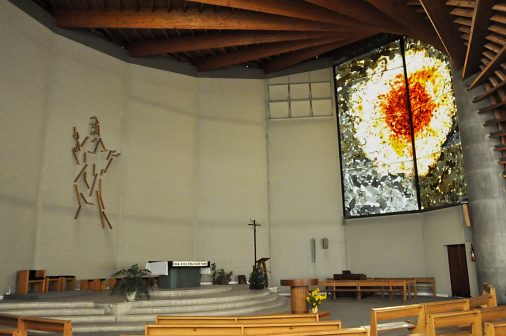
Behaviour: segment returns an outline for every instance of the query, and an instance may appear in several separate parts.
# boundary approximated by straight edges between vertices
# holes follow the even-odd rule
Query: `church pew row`
[[[5,336],[5,335],[12,336],[22,336],[21,332],[17,329],[0,329],[0,335]]]
[[[506,336],[506,323],[504,322],[501,323],[497,322],[494,323],[486,322],[484,328],[484,336]]]
[[[410,305],[380,308],[371,308],[370,336],[377,336],[379,332],[387,331],[391,331],[403,329],[408,329],[412,333],[423,333],[425,329],[426,320],[425,305],[421,304],[416,304]],[[397,321],[399,319],[414,318],[417,320],[412,322],[408,321]],[[379,323],[383,321],[391,321],[389,322]]]
[[[0,314],[0,325],[15,328],[16,332],[11,334],[15,335],[26,336],[29,331],[38,331],[60,333],[64,336],[73,336],[72,327],[72,322],[69,320],[63,320],[44,318],[37,317],[19,316],[7,314]]]
[[[479,310],[469,310],[467,311],[462,311],[433,314],[429,314],[427,324],[425,335],[428,336],[437,336],[437,329],[445,329],[445,334],[452,334],[448,330],[450,327],[455,329],[454,333],[459,335],[463,334],[473,336],[483,336],[482,327],[481,315]],[[464,327],[470,327],[470,333],[461,329]]]
[[[341,329],[341,321],[331,321],[329,322],[297,323],[275,324],[262,324],[210,325],[145,325],[145,336],[211,336],[233,336],[256,335],[298,334],[303,333],[321,332],[328,331],[336,331]]]
[[[193,325],[198,324],[211,325],[218,324],[222,325],[233,324],[259,324],[288,323],[292,323],[319,322],[319,314],[289,314],[283,315],[279,315],[269,315],[247,316],[170,316],[157,316],[155,324],[160,325],[184,325],[189,324]]]
[[[392,294],[401,294],[405,302],[408,297],[408,280],[383,280],[367,279],[365,280],[332,280],[320,281],[318,284],[323,292],[326,292],[330,294],[334,297],[336,297],[336,293],[341,292],[355,292],[357,299],[360,300],[362,293],[369,292],[383,294],[388,293],[392,298]]]

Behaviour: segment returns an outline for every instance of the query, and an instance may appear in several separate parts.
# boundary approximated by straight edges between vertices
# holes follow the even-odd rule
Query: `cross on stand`
[[[247,224],[250,226],[253,226],[254,238],[254,265],[256,265],[257,259],[256,241],[256,234],[257,226],[261,226],[261,224],[256,223],[256,220],[252,220],[250,219],[251,224]]]

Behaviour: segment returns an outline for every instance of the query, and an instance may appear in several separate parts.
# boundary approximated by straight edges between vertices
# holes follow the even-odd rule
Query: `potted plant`
[[[255,289],[259,290],[265,288],[267,284],[266,285],[266,280],[264,274],[260,268],[255,266],[253,266],[253,270],[250,274],[249,281],[249,288],[251,289]]]
[[[213,284],[220,285],[226,285],[230,283],[233,272],[231,271],[227,273],[228,272],[225,272],[223,268],[219,269],[216,268],[216,264],[212,262],[211,266],[212,274]]]
[[[119,291],[121,294],[125,295],[128,301],[135,301],[136,295],[143,296],[149,298],[149,289],[147,276],[148,278],[151,274],[150,270],[140,269],[139,265],[135,264],[126,269],[124,268],[116,272],[111,276],[119,278],[112,290],[111,294],[115,293]]]

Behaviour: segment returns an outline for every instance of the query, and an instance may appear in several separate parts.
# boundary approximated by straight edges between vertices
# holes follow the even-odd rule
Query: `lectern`
[[[291,286],[291,299],[292,313],[297,314],[308,313],[308,305],[306,301],[309,291],[309,286],[316,285],[318,284],[318,279],[289,279],[285,280],[280,280],[281,286]]]

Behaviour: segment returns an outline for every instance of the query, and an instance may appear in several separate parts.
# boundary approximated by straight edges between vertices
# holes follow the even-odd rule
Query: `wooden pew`
[[[70,320],[63,320],[44,318],[11,315],[9,314],[0,314],[0,326],[6,326],[10,327],[15,328],[20,332],[15,335],[26,336],[29,330],[38,331],[55,332],[62,333],[63,336],[72,336],[72,324]]]
[[[224,325],[229,324],[257,324],[261,323],[265,324],[282,323],[294,323],[317,322],[319,321],[319,314],[287,314],[285,315],[270,315],[248,316],[238,316],[234,317],[230,316],[157,316],[155,324],[164,325],[168,325],[203,324],[207,325],[216,324]]]
[[[494,287],[490,285],[485,283],[483,286],[483,290],[482,295],[474,297],[469,298],[470,304],[470,308],[472,309],[476,308],[493,307],[497,307],[496,291]]]
[[[33,317],[29,317],[21,316],[19,320],[18,329],[25,335],[29,330],[62,333],[63,336],[73,336],[72,327],[72,322],[69,320],[62,320],[46,318]]]
[[[35,292],[42,293],[46,292],[45,282],[46,272],[45,270],[21,270],[17,272],[17,285],[16,294],[27,294],[31,291]]]
[[[480,309],[481,316],[482,320],[482,322],[490,322],[500,320],[506,320],[506,306],[498,306],[494,307],[488,307]]]
[[[379,332],[403,329],[409,329],[411,333],[423,333],[425,330],[426,321],[425,306],[422,304],[416,304],[410,305],[379,308],[371,308],[370,336],[377,336]],[[407,318],[416,318],[416,322],[404,321],[400,321],[380,323],[382,321],[397,320],[404,319]]]
[[[455,327],[457,335],[462,335],[462,334],[474,336],[482,336],[482,330],[481,315],[478,310],[470,310],[466,311],[462,311],[434,314],[429,314],[428,317],[426,333],[427,336],[437,336],[437,330],[443,328],[447,329],[450,327]],[[470,333],[462,330],[461,328],[469,325],[471,329]],[[451,334],[451,332],[445,332],[445,335]]]
[[[369,329],[365,327],[359,327],[355,328],[346,328],[338,330],[332,331],[325,331],[305,333],[291,333],[277,334],[279,335],[274,334],[268,336],[369,336]]]
[[[506,336],[506,323],[497,323],[499,322],[492,323],[486,322],[484,328],[484,336]]]
[[[145,330],[145,336],[185,336],[189,335],[196,336],[232,336],[255,335],[293,334],[329,331],[341,330],[341,321],[332,321],[330,322],[299,323],[277,324],[263,324],[209,325],[146,325]]]
[[[427,316],[430,314],[444,313],[449,312],[470,310],[469,299],[456,299],[454,300],[449,300],[433,302],[425,303],[425,309]]]
[[[22,334],[18,329],[0,329],[0,335],[5,336],[3,335],[14,336],[27,336]]]
[[[406,301],[408,296],[408,287],[407,280],[381,280],[368,279],[364,280],[334,280],[320,281],[318,285],[323,288],[321,290],[329,293],[335,297],[337,292],[355,292],[358,300],[361,300],[361,292],[370,292],[383,294],[387,292],[390,296],[395,293],[400,293],[402,296],[404,301]]]

